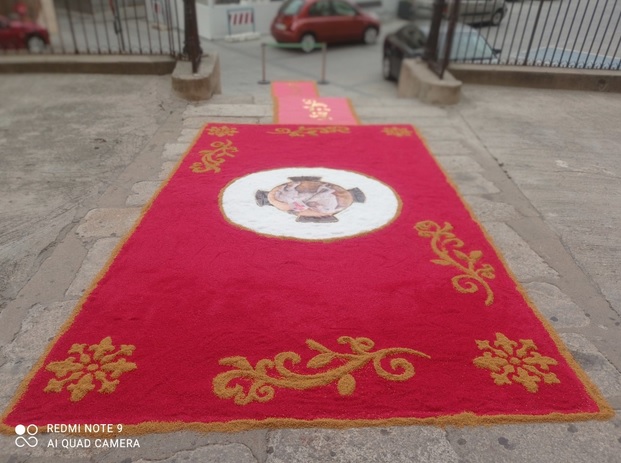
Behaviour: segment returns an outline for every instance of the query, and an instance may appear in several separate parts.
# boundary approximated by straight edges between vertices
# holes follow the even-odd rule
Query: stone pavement
[[[74,75],[7,75],[0,82],[0,405],[4,409],[19,383],[43,351],[145,205],[206,122],[271,123],[272,103],[267,86],[246,87],[250,90],[221,95],[206,103],[188,104],[172,96],[169,77]],[[621,409],[621,233],[621,131],[621,95],[465,86],[461,104],[445,108],[426,106],[411,100],[397,100],[387,86],[382,86],[382,99],[330,85],[320,88],[322,95],[350,96],[363,123],[414,123],[506,258],[508,264],[577,359],[616,410]],[[176,461],[254,463],[366,462],[621,462],[621,417],[606,421],[457,428],[424,426],[349,429],[258,430],[232,434],[184,432],[139,436],[140,449],[22,449],[15,447],[14,436],[0,436],[0,462],[119,462]]]

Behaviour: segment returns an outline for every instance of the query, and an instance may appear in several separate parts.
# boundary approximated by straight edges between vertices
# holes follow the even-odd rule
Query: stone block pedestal
[[[192,66],[190,62],[186,61],[178,61],[172,75],[172,86],[176,93],[183,98],[193,101],[204,100],[208,100],[215,94],[221,94],[221,81],[220,74],[219,57],[217,53],[212,53],[203,57],[197,73],[192,73]]]
[[[398,85],[398,94],[399,98],[416,98],[425,103],[439,105],[449,105],[458,103],[460,98],[460,93],[462,82],[456,79],[446,70],[442,80],[428,68],[427,63],[418,58],[416,59],[403,59]]]

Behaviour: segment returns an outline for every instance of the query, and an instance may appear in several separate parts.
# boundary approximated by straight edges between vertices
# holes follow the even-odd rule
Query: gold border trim
[[[337,429],[362,427],[400,426],[425,424],[443,427],[450,425],[463,426],[529,423],[537,423],[572,422],[582,420],[608,420],[615,415],[614,409],[610,406],[599,390],[576,361],[551,325],[536,308],[524,289],[511,270],[502,254],[490,236],[478,220],[456,186],[433,155],[426,141],[413,125],[403,124],[411,127],[448,183],[452,187],[473,221],[477,224],[527,304],[547,331],[563,358],[581,381],[587,392],[599,408],[600,412],[560,413],[556,412],[543,415],[480,415],[470,412],[426,418],[353,419],[349,420],[327,419],[308,420],[288,418],[270,418],[263,420],[234,420],[227,422],[208,423],[194,422],[170,422],[152,421],[123,426],[123,432],[131,435],[183,431],[220,432],[235,432],[254,429],[323,427]],[[71,326],[86,300],[106,273],[127,241],[131,237],[154,202],[176,173],[208,125],[207,123],[198,133],[188,149],[180,158],[175,167],[167,178],[145,206],[131,229],[114,249],[106,265],[102,268],[58,332],[17,388],[12,399],[2,414],[0,421],[0,434],[15,435],[14,427],[3,424],[6,418],[22,398],[34,376],[43,365],[52,348],[60,338]],[[237,126],[256,126],[256,124],[233,124]],[[381,127],[386,125],[374,124],[366,127]]]
[[[273,124],[280,124],[279,117],[280,104],[279,103],[279,97],[272,95],[273,111],[272,118]]]
[[[353,103],[350,98],[346,98],[347,102],[348,105],[352,115],[355,120],[357,124],[355,125],[363,125],[354,107]]]
[[[487,425],[559,423],[592,420],[608,420],[614,415],[604,416],[600,413],[588,413],[566,414],[556,412],[545,415],[478,415],[472,412],[463,412],[458,414],[424,418],[397,417],[381,419],[323,419],[309,420],[290,418],[269,418],[261,420],[248,419],[209,423],[172,421],[168,422],[152,421],[129,425],[123,424],[123,436],[138,436],[153,433],[165,433],[185,431],[210,432],[236,432],[260,429],[309,428],[349,429],[350,428],[425,425],[442,427],[451,426],[461,427]],[[0,434],[15,434],[14,428],[0,423]],[[102,434],[81,432],[70,434],[82,436],[97,436]],[[46,434],[46,423],[39,426],[41,434]],[[111,437],[107,433],[105,437]]]

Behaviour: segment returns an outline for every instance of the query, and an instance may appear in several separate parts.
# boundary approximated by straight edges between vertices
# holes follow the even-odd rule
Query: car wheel
[[[27,45],[29,52],[34,53],[39,53],[43,52],[46,46],[45,42],[41,37],[37,36],[33,36],[28,39],[27,44]]]
[[[501,23],[504,16],[504,12],[501,10],[497,10],[492,16],[490,21],[493,26],[497,26]]]
[[[382,62],[382,72],[384,79],[389,80],[394,80],[394,78],[391,71],[391,61],[389,56],[385,55],[384,56]]]
[[[300,43],[303,51],[307,53],[308,53],[312,52],[315,48],[316,44],[316,40],[314,35],[311,33],[305,33],[301,38]]]
[[[378,31],[376,28],[372,27],[368,27],[364,32],[363,39],[364,43],[368,45],[371,45],[376,43],[378,36]]]

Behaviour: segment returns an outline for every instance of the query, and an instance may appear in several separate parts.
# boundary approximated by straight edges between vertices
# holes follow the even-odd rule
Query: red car
[[[49,33],[46,29],[33,22],[29,21],[12,20],[4,16],[0,16],[0,49],[9,50],[26,49],[32,52],[42,52],[49,43]]]
[[[364,12],[355,5],[346,0],[286,0],[279,10],[271,25],[271,33],[277,42],[294,43],[300,43],[304,52],[310,52],[315,48],[317,43],[326,43],[363,42],[367,44],[372,44],[376,42],[380,29],[380,23],[378,19],[370,14]]]

